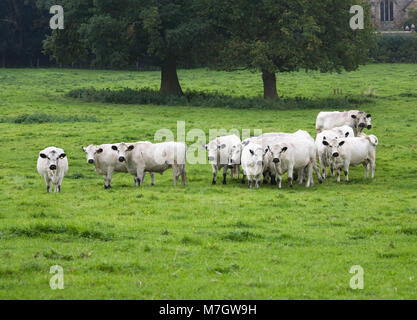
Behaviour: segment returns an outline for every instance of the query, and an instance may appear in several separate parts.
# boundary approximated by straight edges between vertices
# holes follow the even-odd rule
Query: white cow
[[[62,183],[64,177],[68,171],[68,160],[66,155],[63,149],[52,146],[40,151],[39,156],[37,162],[37,170],[40,175],[44,178],[46,185],[47,191],[48,193],[52,191],[52,183],[54,186],[54,192],[60,192]]]
[[[314,140],[308,132],[303,130],[299,130],[293,133],[266,133],[261,135],[257,137],[250,138],[245,140],[242,144],[246,144],[250,142],[258,144],[262,146],[262,148],[266,149],[270,146],[280,142],[287,138],[296,138],[305,139],[309,144],[314,143]],[[265,160],[263,176],[264,174],[264,184],[268,183],[268,178],[271,177],[271,184],[276,185],[275,166],[271,161],[271,157],[266,157]],[[298,171],[295,171],[293,177],[295,182],[298,177]],[[303,169],[299,169],[302,183],[303,180]]]
[[[332,176],[334,176],[334,170],[331,166],[332,156],[328,148],[322,144],[323,140],[331,140],[335,138],[340,139],[350,137],[354,137],[353,129],[349,126],[344,125],[346,126],[338,127],[329,130],[325,130],[317,134],[315,143],[317,148],[318,158],[321,167],[323,180],[325,179],[327,174],[327,169],[330,165]]]
[[[167,142],[154,144],[150,143],[143,143],[142,142],[130,144],[122,143],[117,147],[118,153],[118,161],[126,165],[128,172],[137,177],[137,184],[141,186],[143,185],[143,179],[146,172],[164,174],[162,173],[171,167],[173,170],[173,184],[176,186],[180,175],[183,184],[187,186],[186,173],[186,146],[184,143],[176,142]]]
[[[317,150],[313,139],[310,136],[309,138],[300,136],[296,137],[290,137],[282,138],[280,142],[271,145],[267,147],[267,151],[268,151],[265,162],[269,162],[273,164],[274,173],[278,178],[278,187],[282,188],[282,176],[288,171],[288,181],[291,188],[293,185],[293,173],[296,171],[301,171],[300,184],[303,183],[306,173],[307,177],[306,187],[309,187],[314,184],[312,173],[313,168],[316,172],[320,183],[322,183],[322,179],[316,162]]]
[[[232,157],[233,150],[239,148],[241,141],[239,137],[235,135],[230,135],[228,136],[222,136],[215,139],[211,141],[206,145],[204,146],[208,153],[208,161],[211,163],[213,175],[212,184],[216,184],[217,172],[223,168],[223,184],[226,184],[226,180],[227,172],[228,168],[232,168],[231,177],[233,177],[233,169],[237,174],[239,179],[240,166],[240,162],[233,163],[230,161]]]
[[[244,147],[242,152],[241,163],[243,170],[244,174],[248,177],[248,187],[252,188],[254,183],[256,188],[259,188],[261,177],[264,170],[263,165],[263,158],[265,154],[264,150],[260,144],[249,143]]]
[[[331,128],[340,127],[345,125],[349,126],[353,129],[355,137],[356,136],[360,135],[364,128],[367,128],[369,131],[372,127],[371,120],[371,115],[361,111],[355,110],[340,112],[320,112],[317,117],[316,122],[316,130],[318,134],[324,130],[333,129]]]
[[[369,169],[372,169],[371,178],[374,178],[376,155],[376,147],[379,143],[377,137],[373,135],[366,136],[347,138],[342,140],[338,139],[332,139],[331,141],[323,140],[323,144],[329,148],[333,158],[333,166],[337,171],[337,181],[340,182],[340,172],[342,167],[344,170],[345,180],[349,181],[349,166],[356,166],[362,164],[365,168],[365,178],[369,178]]]

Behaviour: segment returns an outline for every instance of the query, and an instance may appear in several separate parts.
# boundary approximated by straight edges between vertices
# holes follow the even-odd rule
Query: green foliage
[[[382,34],[377,37],[377,45],[371,52],[371,56],[376,62],[383,63],[417,63],[417,33],[413,34]]]
[[[309,109],[323,107],[335,107],[338,109],[345,109],[354,104],[362,104],[369,103],[371,100],[362,96],[352,97],[331,97],[323,99],[314,99],[302,97],[283,98],[278,101],[272,100],[268,100],[258,97],[249,98],[244,96],[236,97],[224,94],[220,92],[208,92],[192,90],[185,91],[183,96],[171,95],[165,95],[156,90],[149,88],[136,89],[125,88],[118,90],[89,88],[85,89],[81,88],[72,90],[66,94],[67,97],[81,99],[88,102],[100,102],[118,104],[126,104],[182,106],[186,105],[189,106],[230,108],[243,109],[253,108],[286,110],[284,109]]]
[[[367,61],[367,55],[370,47],[373,43],[372,27],[369,14],[365,15],[365,29],[354,31],[350,29],[349,21],[352,16],[349,12],[350,6],[359,4],[354,0],[320,0],[316,1],[300,0],[274,1],[225,0],[206,0],[208,13],[218,31],[218,36],[212,44],[220,53],[216,64],[219,69],[232,70],[243,68],[262,70],[272,73],[293,71],[302,68],[315,70],[328,71],[354,70]],[[365,12],[369,12],[370,8],[368,2],[363,2]]]
[[[0,119],[0,123],[8,123],[23,124],[46,123],[54,123],[75,122],[98,122],[97,118],[93,116],[79,116],[73,115],[69,116],[61,115],[55,115],[40,113],[36,113],[34,114],[23,114],[15,117]]]

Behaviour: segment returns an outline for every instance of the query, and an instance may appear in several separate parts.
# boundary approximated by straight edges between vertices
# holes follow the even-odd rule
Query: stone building
[[[376,30],[386,31],[397,30],[403,30],[403,26],[408,17],[408,10],[411,8],[417,8],[417,0],[371,0],[372,20]]]

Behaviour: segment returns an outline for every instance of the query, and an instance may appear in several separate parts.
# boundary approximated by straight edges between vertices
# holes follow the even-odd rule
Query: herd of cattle
[[[352,110],[344,112],[320,112],[316,121],[316,141],[312,138],[308,132],[301,130],[294,133],[267,133],[241,141],[236,135],[218,137],[204,146],[208,153],[208,160],[212,166],[213,174],[212,184],[216,184],[217,172],[223,169],[223,184],[225,184],[229,168],[231,177],[235,175],[240,179],[240,166],[243,170],[243,184],[247,178],[249,188],[259,188],[262,174],[266,183],[277,184],[281,189],[283,174],[288,173],[288,182],[291,187],[298,178],[301,185],[306,180],[306,188],[314,184],[313,169],[320,183],[325,179],[329,168],[333,177],[337,172],[337,181],[340,182],[340,175],[342,168],[348,182],[349,167],[363,164],[365,168],[365,177],[374,177],[376,148],[378,141],[377,136],[364,134],[363,129],[372,129],[371,115],[361,111]],[[97,173],[103,176],[106,189],[111,187],[113,172],[124,172],[133,175],[136,186],[142,186],[146,171],[150,173],[153,186],[155,182],[155,173],[162,173],[172,167],[174,187],[181,175],[182,184],[187,185],[186,172],[186,145],[181,142],[152,143],[144,141],[134,143],[124,143],[93,145],[81,149],[86,153],[88,163],[94,165]],[[63,179],[68,170],[68,161],[64,149],[49,147],[40,152],[37,164],[38,173],[44,178],[48,192],[52,192],[52,184],[55,192],[60,192]],[[320,173],[317,161],[321,167]]]

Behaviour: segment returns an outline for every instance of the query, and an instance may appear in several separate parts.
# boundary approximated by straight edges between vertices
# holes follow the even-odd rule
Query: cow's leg
[[[107,189],[111,188],[112,175],[113,175],[114,168],[108,168],[107,174],[105,178],[105,189]]]
[[[140,168],[139,166],[136,170],[136,185],[142,187],[143,185],[143,179],[145,174],[144,169],[145,168]]]
[[[324,179],[326,178],[327,168],[325,164],[325,160],[324,162],[323,157],[325,155],[321,154],[319,157],[319,163],[321,168],[323,180]]]
[[[282,187],[282,175],[279,174],[277,177],[278,177],[278,181],[277,185],[280,190]]]
[[[277,185],[276,176],[275,174],[271,174],[271,185]]]
[[[268,184],[269,176],[269,171],[265,171],[263,174],[263,184]]]
[[[227,164],[223,169],[223,182],[222,182],[225,186],[226,182],[227,172],[228,169]]]
[[[306,181],[307,179],[306,186],[308,188],[313,184],[312,181],[313,177],[312,179],[312,173],[313,167],[312,163],[310,163],[305,170],[307,170],[307,176]]]
[[[246,177],[245,173],[243,173],[242,180],[242,184],[245,184],[246,182]]]
[[[349,181],[349,163],[346,162],[344,165],[344,169],[345,181]]]
[[[363,164],[365,171],[365,179],[368,179],[369,178],[370,164],[368,161],[367,163]]]
[[[184,186],[188,185],[187,184],[186,173],[185,163],[184,165],[181,165],[181,179]]]
[[[240,165],[235,165],[237,178],[239,181],[240,177]]]
[[[303,168],[301,169],[300,170],[300,176],[299,185],[300,185],[304,182],[305,176],[305,170],[307,169]]]
[[[180,175],[179,169],[178,165],[174,165],[172,166],[173,174],[173,185],[176,186]]]
[[[313,159],[312,162],[313,169],[314,169],[317,175],[318,181],[320,184],[323,183],[323,179],[320,172],[319,168],[315,159]],[[312,184],[314,184],[314,178],[312,181]]]
[[[340,180],[341,170],[340,168],[338,169],[337,170],[337,182],[340,182],[341,178]]]
[[[294,169],[292,165],[290,165],[288,169],[288,183],[291,188],[293,187],[293,175]]]
[[[260,174],[258,177],[257,175],[255,182],[256,180],[256,189],[259,189],[260,186],[261,176]]]
[[[44,180],[46,184],[46,192],[48,193],[52,191],[51,181],[48,176],[44,176]]]
[[[371,174],[371,179],[374,179],[375,173],[375,169],[376,165],[375,160],[373,160],[370,162]]]
[[[214,165],[212,165],[213,176],[212,183],[214,186],[216,183],[217,171],[217,167]]]
[[[249,174],[247,177],[248,181],[248,188],[251,189],[252,187],[252,178]]]

